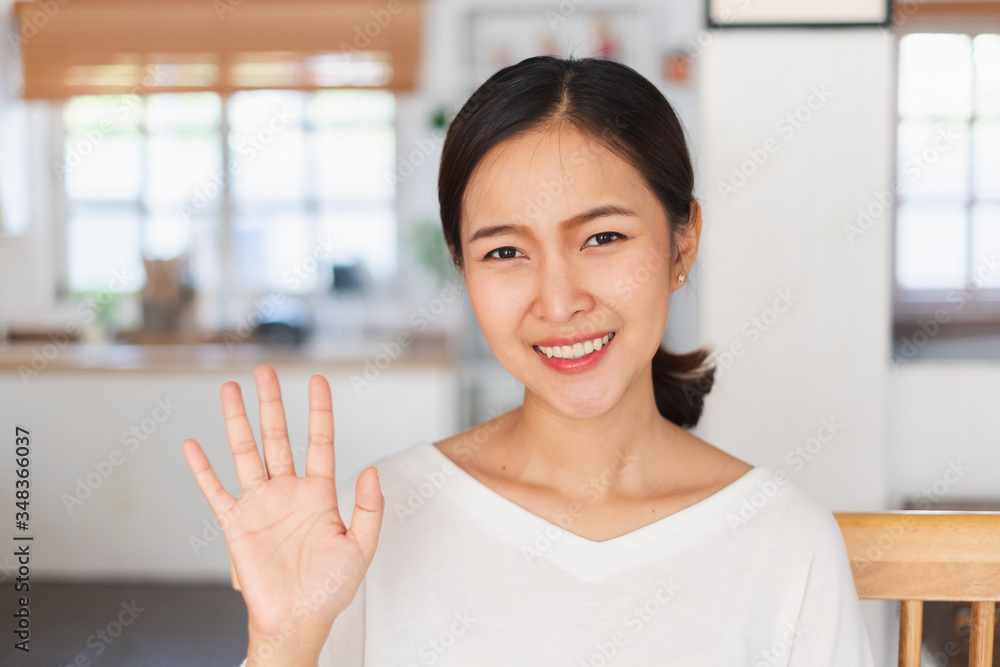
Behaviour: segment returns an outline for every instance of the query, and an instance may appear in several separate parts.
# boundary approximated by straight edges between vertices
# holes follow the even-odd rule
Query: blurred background
[[[686,130],[705,219],[699,256],[690,280],[673,298],[665,342],[676,352],[712,345],[718,370],[697,435],[745,460],[783,470],[834,511],[979,507],[1000,510],[1000,262],[1000,3],[933,0],[913,3],[674,0],[215,0],[0,0],[0,436],[12,452],[18,425],[31,433],[32,657],[3,646],[13,664],[236,665],[245,655],[246,617],[239,594],[230,590],[226,544],[180,453],[183,438],[197,438],[232,492],[236,490],[217,390],[227,379],[240,381],[257,429],[252,368],[270,362],[280,374],[297,464],[304,465],[307,377],[322,372],[332,383],[341,482],[374,460],[423,440],[440,439],[520,404],[523,387],[498,364],[485,343],[442,241],[436,196],[437,170],[445,129],[470,93],[497,69],[536,54],[612,57],[636,68],[666,94]],[[927,664],[949,665],[968,643],[958,610],[927,611]],[[896,603],[862,603],[878,664],[895,664]],[[17,564],[6,545],[0,563],[4,604],[12,603]],[[16,480],[10,453],[0,469],[5,490]],[[8,546],[17,530],[6,518],[1,531]]]

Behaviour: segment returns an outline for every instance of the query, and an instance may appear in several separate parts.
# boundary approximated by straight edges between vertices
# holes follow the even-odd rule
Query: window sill
[[[985,325],[965,324],[948,324],[940,325],[935,329],[933,321],[922,326],[897,326],[893,334],[892,355],[894,364],[898,365],[914,361],[933,360],[957,360],[1000,361],[1000,327],[994,324]]]

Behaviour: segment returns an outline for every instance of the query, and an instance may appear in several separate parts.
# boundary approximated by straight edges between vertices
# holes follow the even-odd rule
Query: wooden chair
[[[899,667],[919,667],[922,638],[923,601],[972,602],[970,650],[970,667],[988,667],[992,666],[995,604],[1000,598],[1000,512],[980,512],[914,511],[874,513],[834,513],[843,534],[859,599],[900,600]]]

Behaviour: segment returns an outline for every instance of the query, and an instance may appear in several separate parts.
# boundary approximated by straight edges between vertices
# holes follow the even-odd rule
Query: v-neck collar
[[[564,528],[532,512],[490,488],[457,465],[430,441],[421,440],[411,448],[410,464],[421,480],[423,472],[440,471],[449,465],[455,468],[439,491],[465,510],[481,519],[485,527],[493,530],[525,554],[526,563],[538,558],[545,559],[586,580],[593,580],[616,572],[638,567],[687,548],[706,536],[720,530],[733,531],[726,518],[739,513],[741,504],[761,488],[757,483],[771,479],[773,473],[767,466],[759,465],[715,493],[687,507],[627,533],[604,541],[594,541],[571,532],[572,524]]]

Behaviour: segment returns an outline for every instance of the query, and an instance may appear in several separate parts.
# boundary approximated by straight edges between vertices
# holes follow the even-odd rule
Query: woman
[[[354,494],[335,490],[332,410],[328,383],[319,375],[310,380],[309,445],[304,478],[294,474],[277,378],[267,365],[256,369],[264,458],[261,462],[236,383],[222,386],[224,413],[243,496],[237,501],[223,489],[197,442],[184,441],[188,463],[223,526],[249,612],[249,665],[654,665],[872,665],[872,658],[841,535],[832,514],[780,472],[745,463],[691,434],[714,376],[705,350],[674,356],[661,347],[672,292],[681,287],[695,262],[702,219],[683,131],[668,102],[654,86],[630,68],[609,60],[536,57],[499,71],[474,93],[449,127],[438,180],[444,234],[484,335],[499,361],[526,387],[522,406],[441,442],[421,441],[357,474]],[[348,531],[337,508],[354,506]]]

